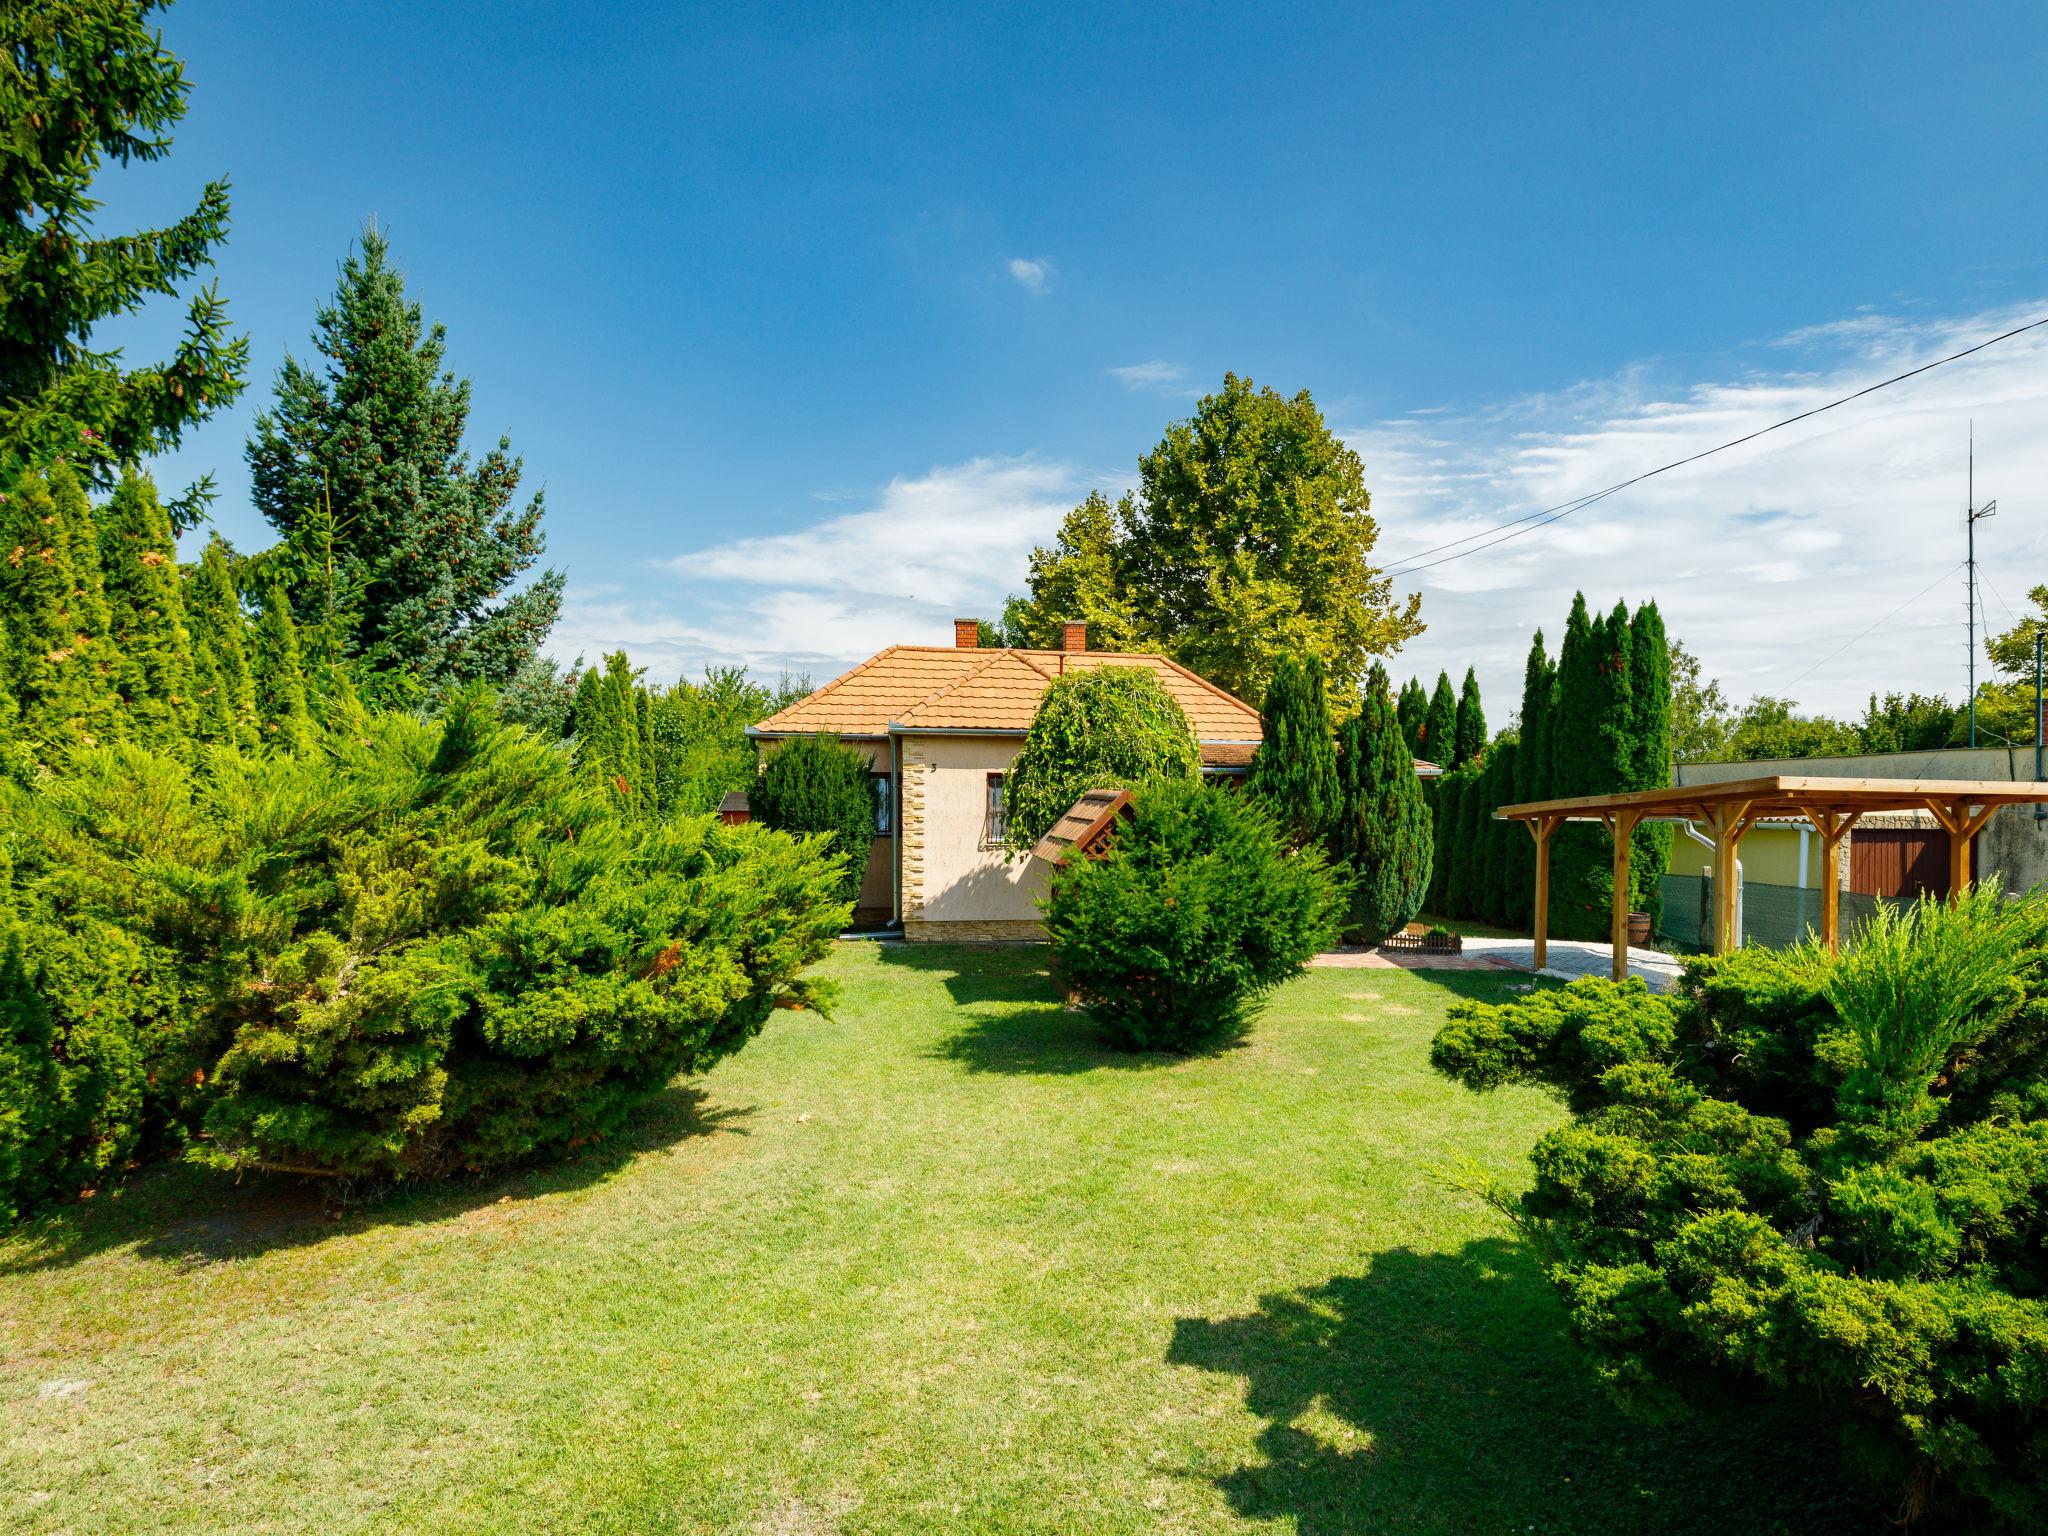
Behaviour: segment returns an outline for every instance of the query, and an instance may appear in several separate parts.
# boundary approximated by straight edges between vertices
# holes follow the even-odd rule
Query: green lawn
[[[1507,985],[1489,974],[1322,970],[1284,990],[1245,1046],[1199,1060],[1118,1058],[1050,998],[1041,951],[855,946],[832,959],[845,999],[836,1024],[790,1013],[706,1079],[671,1089],[632,1137],[563,1168],[401,1199],[330,1222],[302,1188],[163,1169],[0,1244],[0,1523],[31,1531],[539,1531],[813,1533],[1262,1531],[1537,1532],[1876,1531],[1884,1522],[1838,1493],[1811,1438],[1751,1411],[1648,1430],[1622,1420],[1601,1397],[1530,1257],[1446,1172],[1468,1161],[1520,1181],[1527,1146],[1560,1112],[1533,1091],[1474,1098],[1428,1071],[1426,1045],[1447,1001]]]

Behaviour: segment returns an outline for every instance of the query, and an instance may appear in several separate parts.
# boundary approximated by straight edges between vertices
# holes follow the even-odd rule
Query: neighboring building
[[[1929,812],[1897,812],[1863,817],[1844,842],[1840,875],[1845,928],[1870,911],[1877,897],[1912,900],[1924,890],[1947,890],[1947,835]],[[1808,823],[1776,820],[1761,823],[1740,841],[1745,939],[1778,946],[1795,941],[1819,922],[1820,842]],[[2035,777],[2033,748],[2015,747],[1742,762],[1678,763],[1673,784],[1716,783],[1775,775],[1929,781],[2031,780]],[[1977,877],[1996,877],[2015,894],[2048,880],[2048,825],[2028,806],[1998,810],[1975,843]],[[1689,944],[1701,941],[1712,855],[1680,829],[1674,838],[1670,867],[1664,879],[1662,935]]]
[[[1003,781],[1048,685],[1069,670],[1109,666],[1141,667],[1154,672],[1184,710],[1197,737],[1205,774],[1242,776],[1262,736],[1259,711],[1163,656],[1087,651],[1084,624],[1066,624],[1063,650],[980,649],[975,621],[959,620],[953,647],[892,646],[749,730],[764,753],[789,737],[830,732],[868,757],[877,794],[877,833],[856,908],[855,922],[869,927],[899,921],[908,940],[1042,938],[1036,905],[1046,870],[1041,860],[1007,853]]]

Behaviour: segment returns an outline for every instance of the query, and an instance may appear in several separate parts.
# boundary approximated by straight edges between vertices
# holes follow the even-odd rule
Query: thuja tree
[[[1656,603],[1650,601],[1638,607],[1630,620],[1630,734],[1632,742],[1629,787],[1649,789],[1669,785],[1672,773],[1672,698],[1668,642]],[[1632,908],[1650,914],[1654,929],[1662,912],[1661,880],[1669,866],[1675,831],[1668,823],[1645,823],[1634,831],[1631,848]]]
[[[162,228],[117,233],[100,227],[91,184],[108,161],[123,167],[162,159],[170,150],[170,130],[184,115],[189,90],[180,61],[164,49],[151,21],[157,0],[41,0],[0,8],[0,171],[0,427],[0,489],[22,471],[68,457],[92,486],[109,486],[123,467],[176,445],[184,431],[235,397],[242,388],[248,342],[228,335],[224,306],[211,286],[189,299],[185,334],[166,362],[128,367],[118,351],[92,349],[96,327],[139,310],[151,297],[173,297],[209,267],[228,226],[226,180],[207,183],[191,213]],[[205,482],[177,510],[188,521],[205,495]]]
[[[195,691],[191,640],[185,619],[184,597],[170,519],[148,477],[132,470],[124,475],[101,513],[98,542],[113,643],[119,654],[120,689],[128,736],[142,744],[164,751],[182,751],[193,736]]]
[[[1583,981],[1511,1004],[1455,1003],[1431,1050],[1436,1067],[1478,1091],[1521,1081],[1555,1090],[1571,1117],[1536,1143],[1528,1191],[1495,1197],[1531,1241],[1600,1375],[1624,1402],[1654,1411],[1751,1395],[1789,1399],[1806,1418],[1838,1428],[1859,1465],[1885,1474],[1905,1525],[1927,1515],[1944,1530],[2042,1530],[2048,1515],[2048,1210],[2037,1196],[2048,1164],[2048,907],[1981,888],[1903,912],[1885,906],[1849,952],[1752,950],[1689,963],[1677,997],[1651,995],[1637,982]]]
[[[1429,699],[1418,679],[1411,677],[1403,686],[1399,694],[1396,713],[1405,744],[1412,757],[1426,756],[1422,750],[1423,731],[1428,711]]]
[[[1323,666],[1318,658],[1286,656],[1279,660],[1262,709],[1262,740],[1253,757],[1243,788],[1266,805],[1294,847],[1322,839],[1329,829],[1338,806],[1337,766]]]
[[[1484,751],[1487,740],[1487,728],[1475,669],[1468,666],[1459,695],[1454,725],[1455,763],[1460,764],[1477,759]]]
[[[384,237],[372,226],[344,262],[334,300],[316,313],[315,367],[288,358],[277,377],[273,407],[259,416],[247,449],[256,506],[286,541],[298,614],[312,623],[342,615],[349,653],[359,660],[372,696],[399,701],[435,696],[465,682],[507,685],[529,664],[559,611],[563,578],[551,570],[528,577],[543,551],[541,496],[517,502],[522,469],[506,438],[473,462],[465,451],[470,384],[444,371],[445,330],[425,323],[420,304],[408,299]]]
[[[1095,788],[1133,788],[1156,779],[1199,778],[1200,748],[1184,711],[1150,669],[1132,667],[1097,667],[1066,673],[1045,689],[1023,744],[1005,779],[1007,832],[1013,851],[1029,850],[1084,793]]]
[[[1337,763],[1337,810],[1327,842],[1333,861],[1353,882],[1346,922],[1362,943],[1373,944],[1407,926],[1421,911],[1431,880],[1433,845],[1431,822],[1412,755],[1389,697],[1385,669],[1376,665],[1368,679],[1361,709],[1339,729]]]
[[[1546,651],[1543,632],[1535,632],[1526,661],[1520,712],[1519,747],[1515,756],[1512,803],[1530,803],[1552,797],[1551,738],[1556,701],[1556,670]],[[1522,824],[1510,828],[1512,851],[1505,862],[1508,872],[1503,923],[1517,928],[1533,923],[1535,844]]]
[[[251,670],[256,693],[258,729],[262,739],[272,750],[299,753],[312,747],[315,729],[308,700],[307,682],[298,635],[288,600],[281,586],[273,584],[262,593],[259,615],[252,631]]]
[[[233,554],[217,533],[207,543],[198,562],[188,572],[184,592],[188,629],[192,642],[194,686],[194,734],[202,742],[253,750],[261,741],[245,620],[233,570]]]
[[[866,757],[831,735],[810,735],[790,739],[771,751],[750,793],[751,812],[767,826],[793,833],[823,835],[821,841],[840,862],[840,894],[849,902],[858,896],[876,831],[877,810],[874,783]]]
[[[0,502],[0,624],[7,636],[8,685],[21,741],[31,758],[47,761],[75,747],[116,739],[124,726],[118,690],[122,664],[111,640],[111,622],[99,568],[98,543],[85,493],[68,465],[59,461],[46,477],[25,472]]]
[[[660,806],[650,704],[624,652],[608,654],[602,668],[586,668],[579,678],[573,698],[569,724],[575,740],[575,758],[588,777],[628,812],[651,815]]]
[[[1575,598],[1560,653],[1557,708],[1551,736],[1554,792],[1558,797],[1608,793],[1634,787],[1635,755],[1629,729],[1632,722],[1628,616],[1624,606],[1601,618],[1591,617],[1581,594]],[[1604,829],[1588,823],[1566,823],[1554,833],[1551,844],[1549,931],[1562,938],[1597,939],[1610,932],[1613,854]]]
[[[1430,794],[1432,837],[1432,868],[1426,904],[1432,912],[1451,915],[1446,902],[1457,845],[1457,831],[1462,823],[1462,802],[1467,776],[1459,770],[1444,774],[1433,782]]]
[[[1447,771],[1455,765],[1456,749],[1457,699],[1446,671],[1440,673],[1424,717],[1420,746],[1423,756]]]

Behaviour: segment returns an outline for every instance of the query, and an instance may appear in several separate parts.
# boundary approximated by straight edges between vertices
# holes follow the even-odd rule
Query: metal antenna
[[[1995,515],[1997,503],[1995,499],[1978,509],[1974,501],[1974,420],[1970,424],[1967,489],[1966,523],[1968,537],[1967,568],[1967,633],[1969,724],[1969,746],[1974,749],[1977,744],[1977,696],[1975,684],[1975,620],[1978,602],[1974,535],[1977,522]]]

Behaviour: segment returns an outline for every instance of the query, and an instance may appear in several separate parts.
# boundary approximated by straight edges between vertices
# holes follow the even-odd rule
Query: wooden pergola
[[[1929,781],[1773,776],[1513,805],[1501,808],[1495,817],[1525,822],[1537,845],[1533,925],[1535,966],[1546,965],[1550,843],[1558,827],[1568,821],[1600,822],[1613,838],[1612,974],[1617,982],[1627,975],[1630,841],[1635,827],[1646,821],[1697,821],[1713,839],[1714,953],[1722,953],[1736,946],[1736,860],[1742,836],[1765,819],[1805,819],[1822,840],[1822,940],[1832,949],[1839,944],[1839,847],[1863,814],[1885,811],[1929,811],[1949,836],[1950,890],[1960,889],[1970,881],[1972,841],[1999,807],[2017,804],[2048,805],[2048,783],[2008,781]]]

